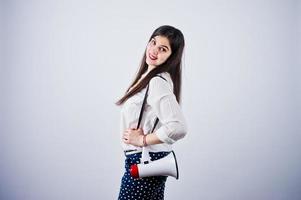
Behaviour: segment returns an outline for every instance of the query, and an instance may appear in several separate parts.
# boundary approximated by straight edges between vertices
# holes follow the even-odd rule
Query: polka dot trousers
[[[167,179],[167,176],[158,176],[139,178],[136,179],[131,176],[129,171],[131,164],[140,164],[141,153],[136,153],[134,154],[126,155],[125,162],[125,171],[123,177],[122,176],[118,200],[164,200],[164,195],[165,183]],[[152,161],[162,158],[168,155],[171,152],[149,152]]]

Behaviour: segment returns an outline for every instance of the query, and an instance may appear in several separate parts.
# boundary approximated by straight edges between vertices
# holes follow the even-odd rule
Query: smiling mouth
[[[158,58],[154,56],[153,56],[150,54],[149,55],[150,59],[155,60]]]

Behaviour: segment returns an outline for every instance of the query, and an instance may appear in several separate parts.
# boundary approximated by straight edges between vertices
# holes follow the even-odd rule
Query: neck
[[[154,69],[156,66],[152,65],[148,65],[147,73]]]

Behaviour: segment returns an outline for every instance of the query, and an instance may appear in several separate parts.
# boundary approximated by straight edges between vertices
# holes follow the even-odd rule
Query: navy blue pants
[[[123,176],[121,182],[120,190],[118,200],[164,200],[164,194],[165,184],[168,176],[156,176],[140,178],[134,179],[130,174],[129,168],[133,164],[139,164],[142,153],[134,153],[136,154],[127,155],[125,159],[125,171]],[[152,161],[162,158],[168,155],[171,152],[150,152],[150,156]]]

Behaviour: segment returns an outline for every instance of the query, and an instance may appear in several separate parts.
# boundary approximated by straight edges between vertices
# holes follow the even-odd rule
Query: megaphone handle
[[[149,163],[150,161],[151,163],[151,157],[150,159],[149,151],[147,147],[143,147],[142,151],[142,155],[140,161],[140,163],[145,164]]]

